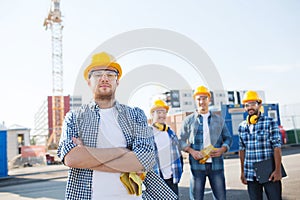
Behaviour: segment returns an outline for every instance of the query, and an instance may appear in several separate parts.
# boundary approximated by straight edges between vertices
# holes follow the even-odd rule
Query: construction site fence
[[[291,115],[289,116],[281,116],[281,123],[286,132],[287,136],[287,144],[299,144],[300,140],[300,115]]]

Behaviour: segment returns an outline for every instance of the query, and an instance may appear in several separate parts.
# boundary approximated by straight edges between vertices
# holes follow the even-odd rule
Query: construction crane
[[[49,117],[49,135],[47,145],[49,149],[55,149],[57,148],[60,137],[64,115],[64,108],[63,85],[63,75],[62,52],[62,29],[63,29],[61,12],[60,7],[60,0],[51,0],[51,4],[49,12],[47,18],[45,18],[44,23],[46,30],[50,29],[52,36],[52,81],[53,85],[52,98],[52,112],[48,114],[53,115]]]

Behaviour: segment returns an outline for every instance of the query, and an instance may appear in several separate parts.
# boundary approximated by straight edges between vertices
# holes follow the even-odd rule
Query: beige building
[[[8,161],[12,160],[14,158],[20,154],[21,154],[21,147],[24,146],[30,146],[30,129],[16,124],[15,124],[7,128],[7,157]]]

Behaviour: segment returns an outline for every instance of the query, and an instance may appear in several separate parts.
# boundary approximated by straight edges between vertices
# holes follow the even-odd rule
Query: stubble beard
[[[113,93],[105,94],[98,94],[100,93],[94,95],[95,100],[103,101],[107,101],[114,100],[115,95]]]
[[[205,107],[205,106],[202,106],[198,107],[198,112],[201,112],[199,113],[204,114],[208,112],[208,108]]]
[[[249,110],[248,113],[249,116],[256,115],[258,115],[259,112],[257,111],[259,110],[253,109],[250,110]],[[249,111],[250,111],[252,110],[252,114],[250,114],[250,112]]]

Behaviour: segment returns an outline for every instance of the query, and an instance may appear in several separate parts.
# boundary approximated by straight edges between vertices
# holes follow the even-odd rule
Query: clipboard
[[[272,158],[258,162],[253,163],[254,169],[256,173],[256,177],[259,183],[262,184],[268,182],[269,182],[269,178],[273,171],[274,171],[275,167],[275,162],[273,158]],[[281,169],[282,177],[286,177],[287,175],[287,174],[284,168],[282,162],[281,164]]]

